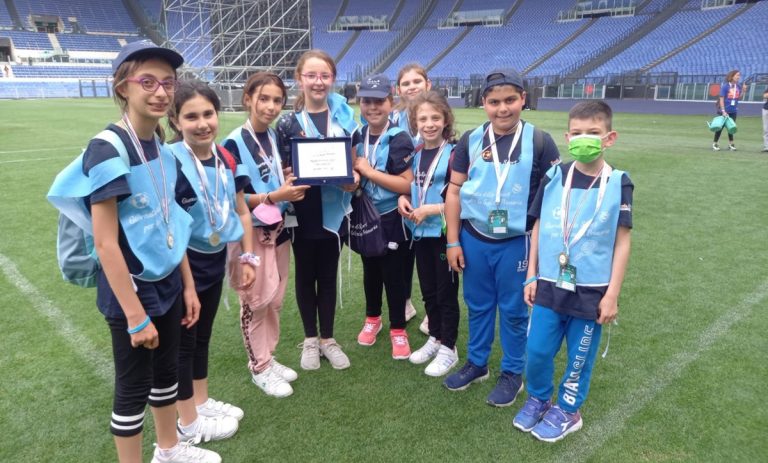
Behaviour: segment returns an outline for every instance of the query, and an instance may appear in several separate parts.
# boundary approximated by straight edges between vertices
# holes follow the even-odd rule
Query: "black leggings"
[[[716,144],[719,140],[722,132],[724,128],[721,128],[721,129],[714,133],[714,141]],[[735,121],[737,117],[737,113],[733,112],[735,113],[727,113],[730,118]],[[733,142],[734,138],[733,134],[727,133],[729,141],[729,142]]]
[[[377,257],[361,257],[363,265],[364,279],[364,288],[366,303],[366,315],[370,317],[379,317],[382,312],[382,288],[386,291],[389,313],[390,329],[405,329],[405,305],[408,285],[406,279],[410,273],[406,269],[411,251],[409,251],[407,242],[401,242],[396,250],[388,250],[385,255]]]
[[[210,287],[197,293],[201,306],[199,319],[197,323],[189,329],[185,326],[180,327],[180,338],[178,372],[179,381],[178,400],[186,400],[192,398],[194,393],[193,381],[208,378],[208,367],[209,347],[213,324],[221,298],[223,282],[219,282]]]
[[[318,337],[318,318],[320,337],[326,339],[333,337],[334,322],[335,318],[337,273],[340,253],[339,242],[336,238],[315,240],[296,238],[292,244],[295,264],[295,292],[306,338]]]
[[[154,407],[162,407],[175,404],[177,397],[177,372],[180,326],[183,306],[182,298],[180,294],[165,315],[152,317],[152,321],[158,333],[160,346],[152,350],[141,347],[133,348],[130,343],[130,336],[127,332],[127,322],[125,318],[106,318],[111,332],[115,370],[115,391],[110,429],[113,435],[124,437],[134,436],[142,432],[146,403]]]
[[[457,338],[460,314],[458,299],[459,277],[457,273],[451,271],[446,258],[446,238],[423,238],[415,242],[416,260],[420,286],[428,317],[429,333],[447,347],[452,349],[455,345]]]

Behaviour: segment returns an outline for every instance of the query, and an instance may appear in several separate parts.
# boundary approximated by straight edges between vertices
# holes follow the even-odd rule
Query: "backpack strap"
[[[223,146],[217,144],[216,146],[217,150],[221,153],[222,157],[234,175],[236,171],[236,162],[233,155]]]
[[[128,153],[124,144],[122,140],[116,132],[107,129],[100,132],[92,138],[97,139],[105,141],[109,143],[115,148],[119,155],[126,165],[130,168],[130,162]]]
[[[533,148],[534,152],[539,156],[536,156],[540,159],[543,152],[544,146],[544,140],[543,131],[536,127],[534,127],[533,140]]]

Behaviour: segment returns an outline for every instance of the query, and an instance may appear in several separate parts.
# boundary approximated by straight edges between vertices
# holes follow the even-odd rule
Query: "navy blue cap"
[[[509,68],[507,69],[500,69],[494,70],[487,74],[482,90],[482,94],[485,95],[492,87],[500,85],[512,85],[524,90],[523,80],[519,73],[514,69]]]
[[[159,46],[149,40],[143,40],[134,42],[127,44],[122,48],[117,56],[113,61],[112,66],[113,76],[117,70],[125,61],[129,61],[143,55],[155,56],[165,60],[175,69],[179,67],[184,63],[184,59],[180,54],[173,50]]]
[[[359,97],[366,97],[384,99],[391,95],[391,83],[388,77],[383,74],[377,74],[366,77],[361,83],[357,95]]]

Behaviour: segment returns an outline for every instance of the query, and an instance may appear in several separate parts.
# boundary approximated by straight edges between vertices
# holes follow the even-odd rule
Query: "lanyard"
[[[304,122],[304,127],[307,129],[311,127],[315,133],[310,136],[310,138],[322,138],[329,137],[333,136],[332,131],[332,125],[330,111],[329,107],[327,114],[326,136],[324,136],[319,132],[309,116],[306,110],[300,112]]]
[[[492,129],[492,124],[490,124],[486,130],[488,136],[493,157],[494,168],[497,181],[495,200],[496,208],[499,208],[501,197],[501,191],[508,175],[512,162],[511,163],[512,154],[519,141],[522,130],[520,122],[519,120],[515,128],[515,134],[511,143],[507,159],[504,164],[505,164],[503,172],[502,171],[497,148],[495,135]]]
[[[373,149],[369,154],[370,125],[367,129],[364,144],[364,154],[370,165],[375,169],[377,161],[376,154],[377,149],[380,143],[382,138],[386,133],[389,128],[389,121],[388,121],[382,132],[377,139],[373,147]]]
[[[228,182],[223,164],[217,154],[215,144],[212,143],[211,151],[214,158],[214,168],[216,172],[216,181],[213,194],[213,202],[208,193],[209,189],[208,179],[201,161],[194,153],[186,141],[183,141],[184,146],[194,161],[200,182],[200,188],[203,195],[203,200],[208,214],[210,226],[216,231],[222,230],[225,226],[229,217],[230,202],[226,197],[226,193]],[[219,186],[220,180],[224,194],[224,200],[219,202]],[[221,226],[217,228],[214,212],[218,214],[221,218]]]
[[[256,143],[260,150],[259,154],[269,167],[271,173],[279,179],[279,185],[283,185],[285,182],[280,156],[278,154],[278,150],[275,139],[270,134],[267,128],[267,135],[270,141],[273,154],[271,158],[264,149],[259,140],[251,123],[250,119],[247,119],[245,126],[246,129],[250,134]]]
[[[570,196],[572,188],[573,173],[575,168],[575,161],[570,167],[567,175],[561,200],[561,227],[563,234],[563,242],[566,255],[569,253],[569,247],[572,246],[582,238],[595,218],[604,198],[608,177],[611,175],[612,169],[605,161],[598,175],[592,181],[582,197],[574,212],[573,219],[569,225],[568,220],[570,201]],[[597,199],[595,208],[590,219],[584,222],[571,241],[571,233],[576,222],[581,208],[584,204],[589,191],[594,185],[598,178],[600,179]]]
[[[162,218],[169,231],[169,247],[172,247],[172,239],[170,236],[169,221],[170,223],[170,208],[167,187],[166,175],[163,162],[161,156],[161,149],[157,137],[153,136],[157,149],[162,179],[163,192],[162,196],[152,169],[149,164],[141,144],[135,131],[125,112],[122,117],[122,121],[128,133],[130,139],[141,161],[146,167],[150,175],[151,181],[161,208]]]
[[[418,182],[418,164],[417,167],[417,185],[419,193],[419,206],[423,206],[430,183],[435,172],[442,155],[443,150],[447,142],[446,140],[443,140],[428,169],[420,186]]]

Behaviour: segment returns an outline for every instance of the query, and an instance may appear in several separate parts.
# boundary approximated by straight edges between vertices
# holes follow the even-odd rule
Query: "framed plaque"
[[[315,185],[348,184],[354,183],[351,153],[351,137],[332,137],[323,139],[309,138],[292,138],[292,164],[293,174],[297,179],[294,183],[298,185]]]

